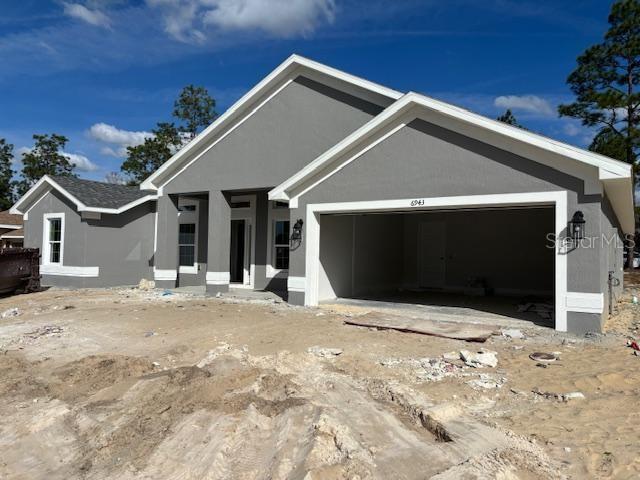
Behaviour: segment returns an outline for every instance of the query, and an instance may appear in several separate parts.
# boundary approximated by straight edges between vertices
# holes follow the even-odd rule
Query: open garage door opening
[[[432,312],[447,316],[464,315],[478,320],[505,317],[527,320],[550,327],[554,326],[555,258],[553,239],[555,220],[554,207],[511,207],[411,212],[324,214],[320,216],[320,250],[318,284],[318,300],[322,302],[390,302],[403,305],[410,304],[437,307]]]

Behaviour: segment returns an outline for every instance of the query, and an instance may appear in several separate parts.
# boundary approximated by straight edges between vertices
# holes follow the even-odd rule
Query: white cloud
[[[332,23],[335,17],[335,0],[146,0],[147,5],[160,11],[165,24],[164,29],[172,37],[182,42],[201,44],[206,40],[206,28],[211,28],[217,32],[234,31],[259,31],[275,37],[288,38],[300,35],[307,36],[314,32],[318,26],[325,22]]]
[[[68,3],[64,2],[64,12],[67,16],[81,20],[91,25],[109,28],[110,26],[110,20],[108,16],[99,10],[92,10],[81,4],[75,3]]]
[[[568,123],[563,126],[563,132],[567,135],[573,137],[574,137],[578,135],[584,131],[580,128],[580,127],[573,123]]]
[[[117,158],[123,158],[127,156],[127,147],[123,146],[123,147],[114,148],[106,146],[100,149],[100,153],[103,155],[109,156]]]
[[[112,125],[104,123],[96,123],[89,128],[89,136],[96,140],[106,143],[118,145],[134,146],[144,143],[145,139],[153,136],[152,133],[144,131],[131,131],[120,129]]]
[[[223,30],[260,30],[276,37],[291,37],[299,35],[308,35],[314,32],[318,25],[325,22],[332,23],[335,17],[335,0],[213,0],[209,2],[215,7],[207,11],[204,17],[205,24],[213,25]]]
[[[525,95],[521,96],[513,95],[507,96],[500,96],[494,99],[494,106],[502,108],[511,109],[517,111],[522,111],[539,115],[548,116],[554,116],[555,112],[548,101],[535,95]]]
[[[64,156],[65,156],[74,167],[76,169],[80,171],[87,172],[91,172],[99,170],[99,166],[90,161],[86,156],[78,154],[63,152],[59,152]]]

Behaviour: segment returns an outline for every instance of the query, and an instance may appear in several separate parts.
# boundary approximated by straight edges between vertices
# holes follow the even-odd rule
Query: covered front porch
[[[203,287],[207,294],[229,291],[229,288],[281,292],[286,291],[289,263],[289,239],[290,223],[288,203],[268,201],[267,195],[268,189],[247,189],[234,191],[204,192],[192,192],[164,195],[158,199],[154,264],[154,278],[159,288]]]

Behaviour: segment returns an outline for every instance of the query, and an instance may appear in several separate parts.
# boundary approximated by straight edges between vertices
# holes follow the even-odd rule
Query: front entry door
[[[420,224],[418,242],[419,274],[419,279],[420,287],[427,288],[442,288],[445,282],[446,262],[445,258],[446,252],[446,235],[445,224],[442,222],[425,222]]]
[[[245,247],[245,220],[231,220],[231,233],[230,256],[230,281],[233,283],[243,283],[244,279]]]

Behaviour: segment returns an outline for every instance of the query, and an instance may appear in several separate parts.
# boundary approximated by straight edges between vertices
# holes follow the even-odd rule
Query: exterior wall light
[[[570,235],[573,240],[580,240],[584,238],[585,221],[583,212],[579,211],[576,211],[573,216],[569,224]]]
[[[294,241],[301,241],[302,237],[302,231],[303,223],[304,223],[302,219],[298,219],[293,226],[293,230],[291,236],[291,240]]]

